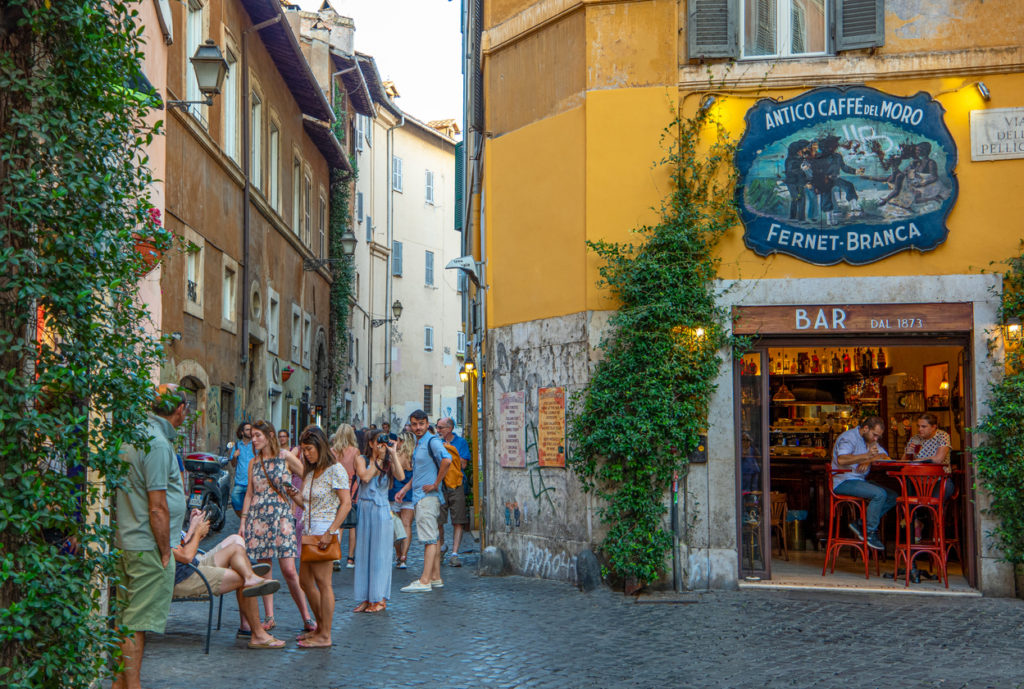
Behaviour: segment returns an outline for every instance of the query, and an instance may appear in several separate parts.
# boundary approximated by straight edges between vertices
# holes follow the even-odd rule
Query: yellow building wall
[[[946,107],[945,122],[957,144],[959,195],[948,221],[947,241],[931,252],[904,252],[865,266],[816,266],[787,256],[760,257],[744,247],[741,224],[720,242],[721,277],[730,279],[963,274],[989,269],[992,262],[1015,254],[1024,232],[1024,196],[1018,160],[970,162],[969,110],[1024,106],[1024,73],[1020,73],[1022,47],[1014,31],[1024,24],[1024,2],[1005,0],[936,1],[925,15],[914,15],[897,6],[887,13],[887,58],[872,57],[869,51],[854,51],[820,61],[743,61],[730,68],[720,61],[709,67],[687,63],[685,53],[685,3],[666,2],[489,2],[488,27],[515,14],[515,20],[490,32],[501,41],[485,58],[489,138],[485,158],[489,328],[615,306],[606,289],[597,287],[599,262],[584,240],[632,241],[637,226],[658,221],[657,209],[669,192],[668,172],[654,165],[665,155],[659,139],[677,107],[692,113],[712,76],[729,75],[715,110],[736,138],[743,134],[745,113],[759,97],[790,98],[821,84],[861,83],[901,97],[927,91]],[[514,38],[501,32],[513,24],[562,9],[561,13]],[[891,59],[920,75],[902,79],[880,78]],[[993,96],[983,102],[973,83],[984,79]],[[853,61],[862,71],[843,79],[843,60]],[[729,94],[735,83],[748,86]]]

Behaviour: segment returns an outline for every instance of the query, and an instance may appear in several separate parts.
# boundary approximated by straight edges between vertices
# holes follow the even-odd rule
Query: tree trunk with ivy
[[[603,501],[598,515],[609,528],[601,548],[611,574],[620,579],[652,583],[663,575],[673,536],[661,527],[667,509],[664,497],[675,472],[686,472],[688,458],[707,427],[708,408],[720,367],[719,351],[733,343],[725,325],[726,315],[715,300],[714,287],[718,262],[713,253],[720,238],[735,225],[733,156],[735,145],[704,108],[691,118],[677,117],[662,136],[668,152],[661,163],[671,170],[672,193],[663,203],[659,224],[637,228],[638,243],[587,242],[602,261],[600,285],[607,288],[620,304],[599,347],[604,352],[586,388],[574,397],[570,431],[573,451],[568,461],[588,491],[594,491]]]
[[[162,346],[142,331],[147,315],[138,298],[137,278],[145,269],[132,233],[144,234],[160,252],[170,247],[170,235],[150,216],[149,177],[143,150],[154,132],[143,122],[151,103],[129,89],[142,58],[135,8],[118,0],[8,0],[0,4],[0,687],[88,687],[105,674],[119,635],[102,606],[102,582],[111,582],[117,553],[111,549],[111,529],[103,524],[107,500],[126,470],[118,455],[122,443],[143,441],[140,429],[153,392],[148,373],[159,360]]]
[[[344,391],[346,387],[347,357],[354,274],[354,258],[345,255],[341,241],[342,236],[351,228],[352,221],[351,200],[352,187],[357,175],[340,169],[331,169],[331,195],[329,225],[329,257],[340,259],[332,264],[332,280],[330,292],[330,379],[333,397],[328,416],[333,421],[332,425],[335,429],[339,420],[334,411],[344,405]],[[346,140],[347,113],[335,106],[336,120],[334,126],[335,137],[342,143]],[[351,166],[356,169],[354,159]],[[347,423],[351,419],[342,419]]]

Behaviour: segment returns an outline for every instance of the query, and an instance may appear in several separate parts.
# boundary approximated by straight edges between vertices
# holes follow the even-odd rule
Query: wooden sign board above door
[[[973,326],[973,305],[969,303],[929,303],[924,304],[797,305],[793,306],[738,306],[733,308],[733,333],[739,335],[815,335],[870,334],[902,335],[926,332],[970,332]]]

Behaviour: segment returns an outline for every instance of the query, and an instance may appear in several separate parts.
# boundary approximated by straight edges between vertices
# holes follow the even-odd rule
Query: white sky
[[[422,121],[455,118],[462,129],[462,78],[461,65],[460,0],[330,0],[337,13],[353,18],[355,25],[355,50],[374,56],[382,79],[394,81],[400,96],[395,102],[403,111]],[[303,9],[316,11],[324,0],[298,0]]]

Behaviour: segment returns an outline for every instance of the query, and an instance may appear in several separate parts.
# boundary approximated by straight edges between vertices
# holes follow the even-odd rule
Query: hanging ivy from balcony
[[[350,173],[341,169],[331,169],[331,196],[329,226],[329,257],[342,259],[331,264],[332,281],[330,290],[331,328],[331,340],[329,349],[332,353],[331,372],[331,382],[335,397],[331,411],[332,427],[336,427],[339,420],[334,417],[334,410],[342,405],[343,393],[346,387],[346,374],[348,367],[349,324],[353,294],[355,271],[353,258],[344,255],[341,239],[352,223],[351,199],[352,185],[357,177],[356,163],[354,157],[349,160],[354,172]],[[342,143],[346,142],[347,113],[335,104],[336,121],[333,126],[336,137]]]
[[[721,364],[719,352],[733,343],[725,327],[726,312],[715,302],[714,287],[718,264],[714,247],[737,222],[733,199],[735,178],[732,162],[735,146],[708,108],[701,108],[693,117],[678,116],[662,134],[667,156],[660,162],[671,170],[672,192],[662,205],[660,223],[635,229],[637,243],[587,242],[602,261],[600,285],[607,288],[620,304],[599,347],[603,356],[595,368],[588,386],[574,400],[570,432],[574,448],[569,463],[588,489],[603,499],[598,516],[610,528],[601,546],[613,576],[644,582],[654,582],[662,575],[673,538],[661,525],[667,510],[665,496],[675,471],[686,471],[687,459],[707,426],[708,407]]]
[[[171,237],[150,207],[151,180],[144,151],[156,130],[144,121],[155,99],[137,90],[142,41],[135,4],[117,0],[10,0],[0,5],[0,686],[87,688],[106,674],[120,635],[104,608],[102,590],[113,578],[115,559],[106,505],[126,469],[118,454],[123,443],[144,443],[142,424],[153,393],[150,376],[163,354],[159,340],[143,329],[150,317],[139,300],[138,280],[171,245]]]

